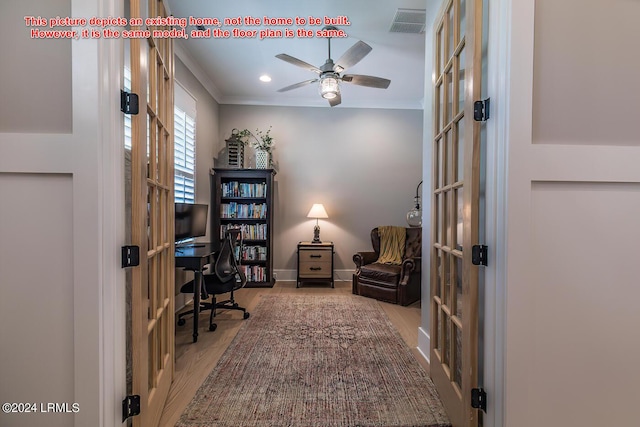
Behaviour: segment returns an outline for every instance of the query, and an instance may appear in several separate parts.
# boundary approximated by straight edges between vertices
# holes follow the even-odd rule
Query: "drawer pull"
[[[319,255],[312,255],[314,254],[310,255],[310,258],[320,258],[323,256]]]
[[[323,269],[320,267],[310,267],[310,270],[313,271],[319,271]]]

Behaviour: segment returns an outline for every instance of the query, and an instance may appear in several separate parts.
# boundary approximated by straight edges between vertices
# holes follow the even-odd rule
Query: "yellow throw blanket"
[[[393,226],[382,226],[377,228],[380,238],[380,254],[377,261],[378,263],[387,264],[401,264],[404,254],[405,249],[406,231],[405,227]]]

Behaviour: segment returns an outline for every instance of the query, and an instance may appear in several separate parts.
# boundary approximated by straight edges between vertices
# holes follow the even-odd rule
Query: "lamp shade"
[[[411,227],[422,227],[422,211],[420,205],[420,194],[419,189],[423,182],[421,180],[416,189],[416,194],[414,200],[415,200],[414,205],[409,211],[406,216],[407,222]]]
[[[321,204],[313,204],[313,205],[307,216],[307,217],[312,218],[328,218],[328,215],[323,205]]]
[[[422,223],[422,212],[420,208],[418,207],[414,207],[408,212],[406,216],[407,222],[408,223],[410,227],[421,227]]]
[[[319,92],[323,98],[328,99],[332,99],[338,96],[340,92],[340,88],[339,81],[337,77],[334,73],[328,73],[323,75],[320,79]]]

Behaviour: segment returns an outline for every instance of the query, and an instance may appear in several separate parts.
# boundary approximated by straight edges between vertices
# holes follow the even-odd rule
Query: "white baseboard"
[[[297,279],[297,270],[293,269],[274,269],[274,275],[276,279],[276,282],[295,282]],[[334,280],[342,282],[343,281],[351,281],[354,270],[348,269],[344,269],[340,270],[334,270]]]
[[[418,330],[418,345],[417,349],[419,352],[425,359],[430,364],[430,357],[429,359],[430,351],[430,337],[429,332],[420,327]]]
[[[174,312],[177,313],[193,301],[193,295],[179,294],[175,296],[175,308]]]
[[[276,282],[296,281],[297,277],[297,270],[274,269],[274,276],[276,280]]]

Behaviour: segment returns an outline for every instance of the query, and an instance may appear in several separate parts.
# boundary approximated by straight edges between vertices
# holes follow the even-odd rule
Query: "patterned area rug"
[[[184,412],[175,427],[256,427],[405,426],[451,426],[433,384],[376,301],[356,296],[293,296],[279,295],[263,297]]]

